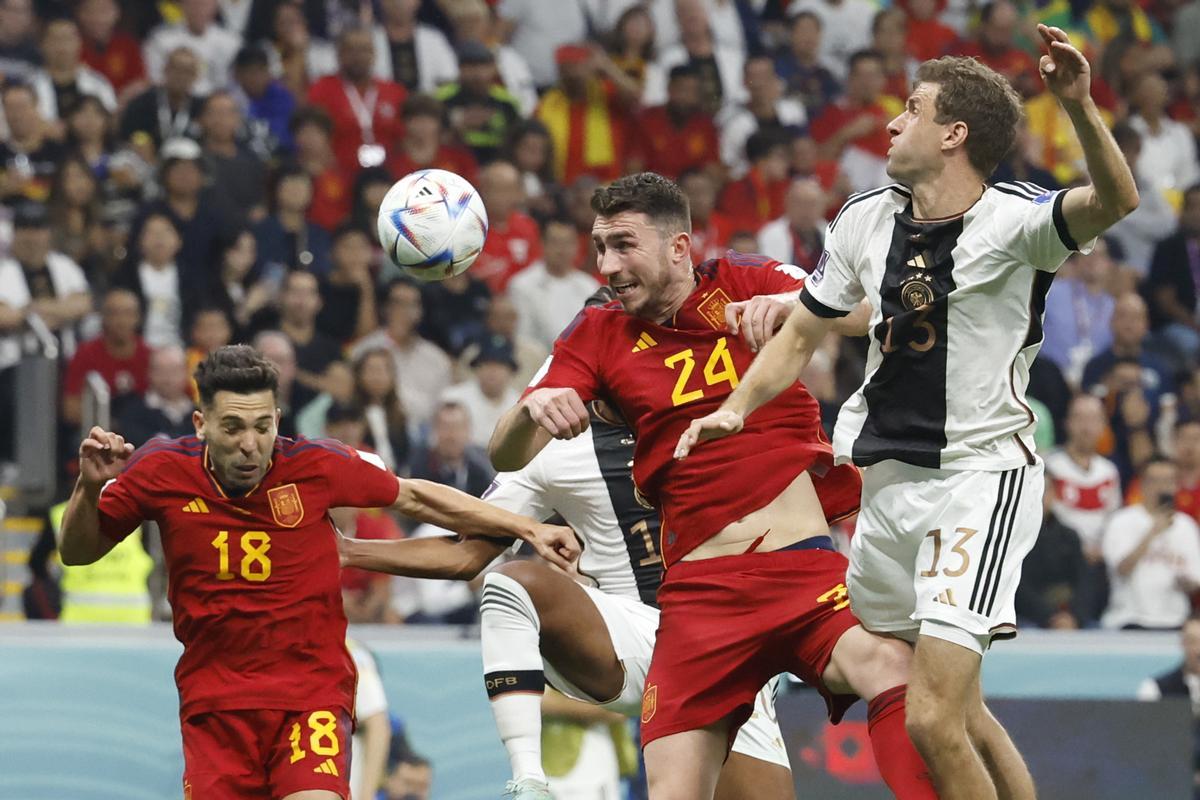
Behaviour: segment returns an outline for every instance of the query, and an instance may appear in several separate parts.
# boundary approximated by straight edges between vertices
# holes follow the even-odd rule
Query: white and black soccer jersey
[[[595,581],[601,592],[628,597],[656,607],[656,592],[661,581],[662,565],[658,544],[661,524],[657,513],[637,503],[631,472],[635,439],[629,429],[604,422],[593,416],[588,431],[570,440],[553,440],[521,471],[499,474],[483,498],[488,502],[513,512],[544,521],[557,513],[562,516],[583,540],[579,566],[580,573]]]
[[[962,469],[1004,470],[1033,462],[1035,416],[1025,401],[1029,367],[1040,346],[1045,298],[1055,271],[1078,246],[1070,237],[1062,211],[1063,192],[1050,192],[1027,183],[1002,183],[986,188],[980,200],[963,215],[943,220],[925,221],[913,219],[910,192],[895,184],[851,197],[829,226],[823,257],[801,293],[801,301],[818,317],[844,316],[866,297],[874,309],[864,383],[840,410],[833,443],[837,459],[865,466],[892,459],[920,467]]]

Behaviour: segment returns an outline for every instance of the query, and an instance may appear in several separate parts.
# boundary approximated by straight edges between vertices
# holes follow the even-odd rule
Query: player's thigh
[[[317,792],[349,799],[352,725],[349,713],[345,709],[328,708],[293,712],[279,712],[278,723],[271,732],[264,734],[268,756],[267,766],[273,798],[287,797],[305,792]]]
[[[607,689],[619,684],[619,691],[600,695],[584,690],[559,669],[553,652],[543,649],[543,657],[548,681],[558,690],[573,698],[597,704],[628,717],[637,718],[641,710],[646,677],[653,656],[659,613],[656,609],[632,598],[611,595],[589,587],[583,587],[584,603],[590,604],[599,614],[610,646],[616,657],[617,665],[615,670],[607,656],[588,666],[589,672],[609,685]],[[560,648],[570,649],[572,642],[563,642]],[[597,630],[588,635],[598,635]]]
[[[184,759],[183,794],[186,799],[239,800],[247,799],[270,800],[265,756],[259,747],[257,712],[233,711],[219,711],[194,715],[181,722],[181,729]]]
[[[544,564],[532,561],[514,561],[501,566],[498,571],[521,584],[532,600],[540,620],[540,638],[542,654],[561,676],[592,698],[609,699],[620,693],[625,679],[618,657],[603,617],[581,585]]]
[[[936,518],[931,518],[919,550],[914,582],[917,600],[914,614],[923,636],[940,637],[983,654],[992,638],[1015,635],[1015,597],[1023,560],[1035,543],[1041,521],[1043,482],[1041,462],[1004,471],[966,471],[954,473],[945,482],[945,499]]]
[[[644,753],[650,800],[706,800],[712,797],[726,752],[728,737],[728,721],[723,719],[702,728],[672,734],[657,738],[645,746]]]
[[[779,679],[778,675],[768,683],[757,696],[751,717],[737,732],[728,758],[722,768],[716,790],[716,800],[738,800],[749,797],[765,800],[793,800],[795,796],[794,785],[786,748],[778,723],[774,705]]]
[[[908,682],[913,658],[912,647],[905,641],[889,635],[869,632],[860,626],[855,626],[844,633],[838,640],[822,678],[827,688],[836,694],[855,694],[869,701],[882,692]]]

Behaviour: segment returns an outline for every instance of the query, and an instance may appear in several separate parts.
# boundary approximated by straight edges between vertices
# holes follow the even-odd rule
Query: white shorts
[[[621,693],[606,702],[589,696],[561,676],[548,661],[543,663],[546,680],[556,689],[569,697],[601,706],[636,720],[641,716],[645,680],[653,652],[660,611],[632,598],[610,595],[592,587],[582,587],[596,606],[603,618],[615,651],[625,670],[625,680]],[[751,718],[740,728],[732,747],[733,751],[790,769],[786,748],[775,716],[774,699],[778,681],[775,677],[757,695]]]
[[[851,545],[847,581],[852,611],[866,629],[915,641],[918,633],[951,641],[982,654],[994,638],[1011,638],[1016,632],[1014,603],[1023,559],[1033,547],[1042,524],[1044,483],[1042,462],[1004,471],[953,471],[917,467],[890,460],[863,469],[862,505]]]

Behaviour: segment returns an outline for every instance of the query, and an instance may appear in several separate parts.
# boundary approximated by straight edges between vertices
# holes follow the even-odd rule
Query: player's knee
[[[906,708],[906,729],[913,742],[922,753],[936,752],[942,749],[953,746],[958,740],[965,738],[965,730],[960,709],[955,709],[935,692],[922,692],[911,685],[907,691]]]

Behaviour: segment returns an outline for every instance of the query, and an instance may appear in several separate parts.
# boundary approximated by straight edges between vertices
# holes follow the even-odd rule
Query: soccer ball
[[[425,169],[406,175],[389,189],[380,206],[377,223],[380,240],[386,254],[402,271],[422,281],[440,280],[467,270],[482,250],[488,230],[488,218],[480,195],[468,181],[455,173],[438,169]]]

